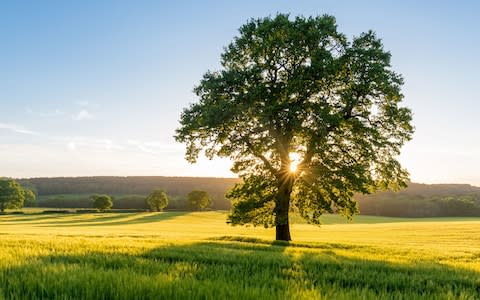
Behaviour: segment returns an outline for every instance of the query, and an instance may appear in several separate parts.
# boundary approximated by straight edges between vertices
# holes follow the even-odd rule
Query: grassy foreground
[[[480,219],[425,219],[419,220],[371,217],[357,217],[352,224],[345,224],[341,218],[334,216],[325,216],[325,225],[318,227],[297,223],[292,226],[293,243],[287,245],[272,242],[273,229],[232,227],[225,224],[225,214],[218,212],[190,213],[171,212],[167,213],[52,214],[0,215],[0,298],[15,299],[255,299],[480,299]]]

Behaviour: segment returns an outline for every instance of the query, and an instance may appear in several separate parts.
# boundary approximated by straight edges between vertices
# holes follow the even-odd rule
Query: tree
[[[92,195],[93,203],[93,207],[103,212],[104,211],[111,208],[113,204],[112,198],[110,196],[106,195],[94,195],[93,197]]]
[[[198,190],[194,190],[189,193],[187,197],[188,199],[188,203],[191,209],[198,210],[207,208],[211,204],[211,200],[209,195],[206,191]]]
[[[32,207],[36,205],[36,197],[35,193],[31,190],[26,188],[23,189],[24,199],[24,205],[28,207]]]
[[[162,211],[168,204],[168,199],[167,195],[164,190],[162,190],[156,189],[158,190],[153,190],[148,196],[146,199],[146,202],[150,209],[156,211]]]
[[[379,189],[396,189],[406,186],[408,173],[396,159],[404,142],[409,141],[413,132],[410,109],[400,106],[403,96],[400,89],[403,81],[400,75],[391,70],[390,53],[384,50],[381,40],[371,31],[359,35],[349,42],[344,34],[338,32],[335,17],[329,16],[290,19],[288,15],[279,14],[275,17],[251,20],[239,29],[239,34],[225,50],[221,58],[222,70],[207,72],[194,91],[200,100],[183,111],[175,137],[178,142],[186,143],[186,160],[194,163],[202,150],[210,160],[216,156],[229,158],[234,162],[231,170],[243,178],[243,183],[237,184],[226,196],[234,202],[228,221],[232,224],[247,224],[276,226],[276,240],[291,240],[289,225],[289,211],[294,210],[310,223],[320,223],[321,213],[339,212],[349,218],[358,211],[354,193],[367,194]]]
[[[23,207],[25,196],[22,188],[16,181],[12,179],[0,178],[0,211],[3,213],[5,209],[19,208]]]

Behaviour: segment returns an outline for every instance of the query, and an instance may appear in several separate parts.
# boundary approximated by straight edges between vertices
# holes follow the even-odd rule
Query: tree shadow
[[[59,226],[56,224],[61,224],[62,227],[73,227],[96,226],[109,226],[128,225],[150,223],[156,222],[160,222],[176,218],[190,213],[191,212],[181,211],[179,212],[170,212],[148,213],[139,213],[127,214],[122,213],[122,215],[101,217],[87,220],[75,220],[51,223],[44,223],[49,225],[46,225],[43,227],[54,227]]]
[[[95,216],[97,214],[92,214],[90,219],[84,217],[89,215],[85,214],[75,214],[65,215],[61,218],[52,215],[33,219],[21,220],[24,222],[28,222],[35,225],[46,225],[61,226],[65,224],[83,223],[96,222],[103,222],[112,220],[116,220],[130,217],[130,216],[134,214],[122,214],[124,213],[118,215],[102,216],[101,217]]]
[[[33,214],[11,215],[8,216],[15,216],[11,218],[0,218],[0,223],[10,223],[35,222],[36,224],[40,224],[35,221],[49,220],[58,219],[62,219],[70,217],[75,214],[53,214],[55,213],[50,214],[36,213],[37,214]]]
[[[450,267],[433,261],[400,264],[377,260],[367,260],[342,256],[334,253],[335,247],[286,245],[232,241],[204,241],[186,245],[167,245],[138,253],[129,253],[86,252],[79,254],[56,253],[30,259],[22,265],[9,264],[0,267],[0,295],[8,299],[18,298],[25,299],[308,299],[317,298],[354,299],[442,299],[452,298],[478,299],[480,288],[480,272]]]

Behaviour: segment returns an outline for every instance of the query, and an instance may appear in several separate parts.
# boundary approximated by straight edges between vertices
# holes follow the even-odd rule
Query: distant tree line
[[[41,178],[21,179],[17,181],[23,186],[29,186],[37,193],[39,200],[38,206],[49,207],[70,207],[74,205],[78,208],[91,207],[88,199],[91,194],[102,194],[113,195],[114,199],[113,208],[138,208],[149,209],[145,202],[145,197],[155,189],[165,190],[171,202],[167,208],[172,209],[188,209],[188,193],[195,190],[206,191],[210,197],[212,209],[225,210],[230,209],[230,203],[225,197],[226,192],[240,179],[230,178],[175,177],[150,176],[118,177],[99,176],[101,177],[73,177]],[[69,195],[82,195],[74,197]]]
[[[384,192],[371,195],[361,196],[357,196],[357,200],[359,204],[360,214],[369,215],[400,217],[436,217],[459,216],[480,216],[480,188],[468,185],[454,184],[442,184],[428,185],[411,183],[407,189],[395,193],[391,192]]]
[[[59,195],[43,196],[38,199],[36,206],[48,208],[95,208],[101,211],[109,209],[135,209],[155,211],[161,211],[165,209],[174,210],[189,210],[193,211],[198,210],[211,209],[212,200],[208,192],[200,190],[194,190],[189,193],[186,198],[176,197],[170,197],[164,190],[158,189],[154,189],[148,196],[138,195],[115,196],[94,194],[95,195]]]
[[[89,177],[69,178],[38,178],[17,180],[24,190],[32,190],[33,200],[26,200],[29,198],[24,194],[24,206],[36,206],[54,208],[92,208],[92,195],[104,194],[112,196],[112,209],[138,209],[147,210],[151,209],[146,200],[147,196],[155,189],[163,190],[166,194],[168,199],[168,205],[162,209],[171,210],[197,210],[189,199],[189,194],[193,191],[205,191],[209,196],[208,207],[215,210],[220,209],[225,210],[230,208],[230,204],[223,195],[239,180],[230,178],[160,177]],[[395,193],[391,192],[383,192],[370,195],[358,195],[354,198],[359,202],[360,214],[369,215],[404,217],[476,216],[480,216],[480,188],[475,186],[458,184],[435,184],[431,185],[411,183],[407,188]]]

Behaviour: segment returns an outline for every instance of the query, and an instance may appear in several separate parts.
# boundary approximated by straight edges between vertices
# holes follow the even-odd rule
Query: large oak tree
[[[401,93],[402,77],[391,69],[390,53],[384,50],[381,40],[371,31],[363,33],[349,41],[344,34],[338,32],[335,18],[331,16],[291,18],[287,15],[280,14],[274,17],[252,20],[240,28],[239,34],[225,50],[221,58],[221,70],[207,72],[194,91],[200,100],[183,111],[176,135],[177,141],[186,143],[186,159],[194,163],[203,149],[207,157],[229,157],[233,162],[232,170],[244,180],[235,186],[226,196],[234,201],[228,221],[233,224],[247,224],[276,226],[276,240],[291,240],[289,225],[289,211],[295,210],[309,222],[318,223],[322,213],[338,212],[350,217],[358,211],[353,193],[370,193],[379,189],[394,189],[405,186],[409,176],[396,159],[404,142],[410,139],[413,132],[410,109],[400,106],[403,97]]]

